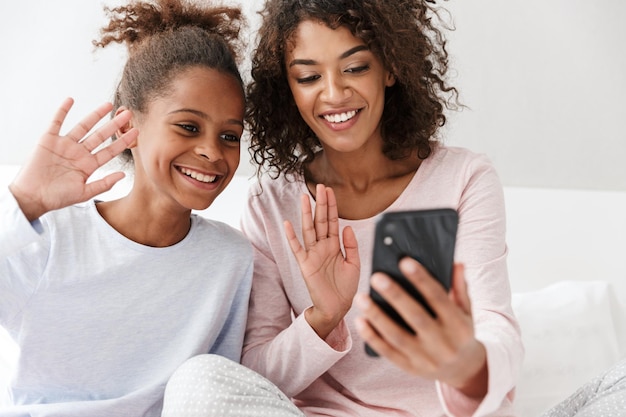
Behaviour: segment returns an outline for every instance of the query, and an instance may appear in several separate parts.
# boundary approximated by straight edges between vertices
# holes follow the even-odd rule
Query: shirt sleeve
[[[457,236],[456,261],[464,263],[472,309],[476,337],[486,348],[489,378],[487,395],[482,399],[475,399],[467,397],[457,390],[444,384],[437,382],[437,390],[444,407],[449,414],[456,417],[476,417],[488,415],[496,410],[502,411],[511,405],[514,395],[514,389],[524,353],[519,326],[511,308],[511,294],[506,263],[507,249],[505,238],[506,224],[503,190],[496,172],[486,157],[481,157],[468,167],[466,174],[466,183],[459,206],[459,228]]]
[[[0,305],[0,324],[7,326],[14,317],[21,311],[36,288],[45,265],[49,248],[43,236],[42,225],[39,220],[30,223],[21,211],[17,202],[7,187],[0,194],[0,294],[2,294],[2,301]]]
[[[39,220],[35,220],[32,224],[27,220],[14,197],[7,187],[0,194],[0,259],[4,259],[31,243],[36,241],[39,237],[38,231],[41,231]]]

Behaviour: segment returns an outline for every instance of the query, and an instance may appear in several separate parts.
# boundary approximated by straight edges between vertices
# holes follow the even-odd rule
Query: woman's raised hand
[[[303,195],[301,199],[302,207],[302,231],[304,248],[299,241],[290,222],[285,222],[286,233],[291,249],[297,260],[314,305],[304,313],[308,322],[321,338],[325,339],[341,321],[350,308],[357,289],[360,271],[360,263],[356,238],[352,229],[346,226],[343,231],[343,252],[340,244],[338,211],[334,191],[318,183],[316,190],[316,205],[314,218],[308,196]]]
[[[88,183],[88,178],[100,167],[135,143],[138,133],[135,129],[131,129],[108,146],[95,150],[111,136],[130,121],[132,114],[128,111],[122,112],[86,137],[90,130],[113,109],[111,103],[105,103],[92,112],[62,137],[60,131],[67,115],[73,104],[73,99],[67,98],[57,111],[49,128],[39,141],[35,150],[9,187],[27,218],[32,221],[47,212],[87,200],[110,189],[118,181],[124,177],[123,172],[116,172],[108,175],[101,179]]]

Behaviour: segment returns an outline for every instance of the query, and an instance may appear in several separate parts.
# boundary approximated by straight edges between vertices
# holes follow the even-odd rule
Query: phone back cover
[[[401,273],[398,267],[399,260],[405,256],[410,256],[422,264],[447,290],[450,288],[458,219],[456,211],[452,209],[420,210],[417,216],[415,212],[389,212],[384,214],[377,224],[376,236],[379,241],[375,242],[373,257],[373,272],[381,271],[386,273],[399,283],[405,290],[425,306],[428,311],[433,315],[435,314],[424,301],[422,296],[415,288]],[[404,323],[400,316],[372,289],[372,297],[395,319]]]

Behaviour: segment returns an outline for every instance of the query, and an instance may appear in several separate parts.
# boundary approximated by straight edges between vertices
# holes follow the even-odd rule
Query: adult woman
[[[269,0],[263,11],[258,46],[252,60],[252,82],[248,90],[251,151],[261,173],[259,186],[252,189],[241,227],[255,248],[255,271],[242,363],[270,380],[307,415],[358,416],[408,415],[439,416],[445,413],[460,416],[510,413],[515,376],[523,354],[518,327],[512,312],[506,266],[504,203],[498,176],[487,159],[463,149],[445,147],[436,141],[438,129],[445,123],[444,109],[456,103],[456,90],[445,81],[448,58],[442,33],[436,26],[436,12],[427,1]],[[374,274],[371,284],[410,321],[415,334],[405,331],[389,320],[366,295],[370,286],[372,244],[376,217],[384,211],[452,207],[460,215],[453,286],[448,296],[415,260],[402,260],[401,268],[438,314],[435,320],[385,275]],[[247,377],[237,366],[220,374],[221,385],[211,384],[230,405],[246,401]],[[365,341],[388,360],[368,357],[363,349]],[[233,415],[258,415],[258,411],[239,407]],[[266,392],[273,392],[264,380],[256,379]],[[356,291],[361,317],[352,305]],[[290,409],[283,415],[301,415],[298,410]],[[294,231],[293,224],[302,224],[302,233]],[[230,380],[232,391],[223,386]]]

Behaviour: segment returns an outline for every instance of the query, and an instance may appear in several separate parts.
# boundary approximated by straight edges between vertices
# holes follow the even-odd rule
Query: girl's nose
[[[209,138],[207,139],[200,140],[196,147],[196,153],[201,156],[212,162],[215,162],[219,160],[223,159],[223,153],[221,147],[220,141],[217,139]]]

